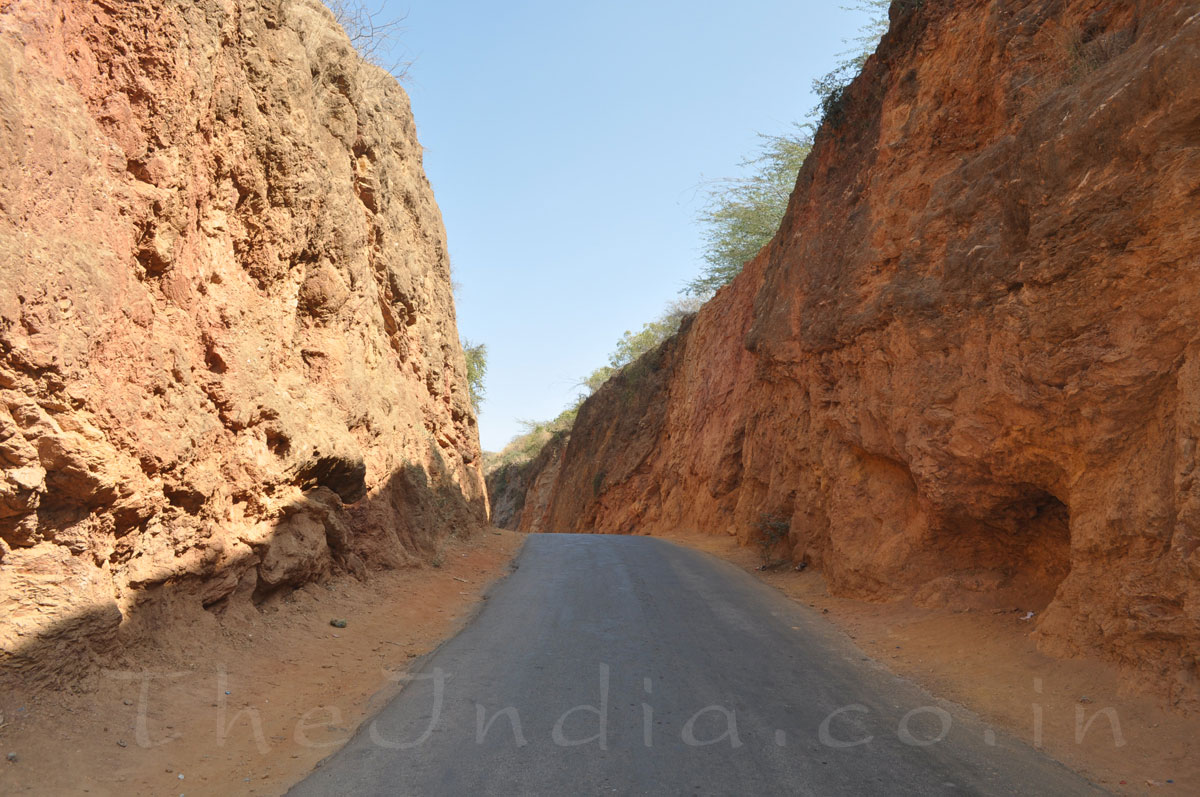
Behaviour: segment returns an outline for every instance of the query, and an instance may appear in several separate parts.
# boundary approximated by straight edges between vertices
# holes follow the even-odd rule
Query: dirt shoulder
[[[831,597],[819,572],[786,570],[758,571],[758,551],[739,546],[731,536],[664,536],[668,540],[720,556],[750,571],[794,600],[822,611],[869,655],[937,695],[966,706],[987,721],[1036,746],[1116,794],[1200,794],[1200,717],[1183,717],[1137,691],[1137,685],[1106,663],[1089,659],[1058,660],[1039,653],[1029,635],[1030,627],[1018,614],[917,608],[905,602],[881,604]]]
[[[26,699],[12,691],[0,696],[0,756],[15,753],[16,762],[0,759],[0,793],[121,795],[140,794],[280,794],[346,741],[360,723],[399,691],[403,682],[388,675],[402,672],[456,631],[473,615],[490,584],[506,574],[526,535],[489,529],[464,540],[449,540],[437,566],[372,574],[365,583],[346,576],[322,585],[309,585],[265,606],[188,629],[187,636],[125,654],[121,669],[107,668],[73,690]],[[345,629],[331,626],[333,620],[347,620]]]

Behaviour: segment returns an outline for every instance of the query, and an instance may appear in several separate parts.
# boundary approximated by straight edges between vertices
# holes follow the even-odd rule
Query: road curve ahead
[[[480,615],[412,674],[405,690],[290,795],[710,795],[1065,795],[1102,793],[1066,768],[866,659],[852,643],[812,610],[795,604],[740,569],[715,557],[644,536],[531,535],[517,561],[518,569],[495,589]]]

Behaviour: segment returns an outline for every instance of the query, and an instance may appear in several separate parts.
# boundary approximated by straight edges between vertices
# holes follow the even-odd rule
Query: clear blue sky
[[[613,1],[456,2],[452,0],[389,0],[386,14],[407,15],[399,41],[408,58],[415,59],[406,82],[425,154],[425,166],[445,221],[457,294],[458,325],[463,337],[489,346],[487,397],[479,420],[484,450],[498,450],[520,430],[519,419],[544,420],[555,417],[576,395],[580,378],[604,362],[621,334],[656,317],[702,265],[696,214],[702,204],[704,180],[740,174],[738,163],[757,150],[756,132],[780,133],[814,106],[810,82],[831,69],[867,17],[830,1],[745,0],[741,2]]]

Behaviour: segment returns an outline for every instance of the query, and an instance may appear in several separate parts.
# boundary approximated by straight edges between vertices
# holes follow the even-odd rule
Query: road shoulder
[[[459,631],[473,617],[494,581],[506,575],[526,538],[523,534],[486,528],[465,539],[450,539],[433,566],[370,574],[364,582],[347,575],[307,586],[253,611],[186,631],[188,638],[162,639],[155,645],[126,653],[127,669],[106,669],[73,693],[7,700],[0,723],[0,754],[15,753],[16,761],[0,762],[0,792],[72,794],[277,794],[286,790],[352,736],[357,726],[398,693],[401,685],[387,674],[404,671]],[[344,629],[330,624],[345,619]]]
[[[1185,717],[1137,690],[1114,666],[1092,659],[1057,660],[1039,652],[1019,614],[918,608],[906,602],[878,604],[830,596],[820,572],[783,569],[760,571],[757,551],[739,546],[733,537],[714,535],[654,535],[720,557],[755,575],[793,600],[820,611],[869,656],[936,695],[961,704],[989,722],[1043,751],[1116,794],[1200,794],[1200,717]],[[1083,728],[1082,741],[1077,741],[1078,729]]]

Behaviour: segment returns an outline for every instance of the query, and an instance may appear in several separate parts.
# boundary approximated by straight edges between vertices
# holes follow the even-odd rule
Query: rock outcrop
[[[881,600],[908,598],[925,605],[1016,608],[1037,613],[1032,626],[1044,649],[1057,655],[1099,654],[1150,677],[1176,705],[1196,707],[1200,682],[1200,225],[1200,3],[1181,0],[1110,3],[1093,0],[929,0],[892,5],[891,31],[823,124],[775,240],[674,339],[602,388],[581,409],[556,481],[543,506],[524,505],[554,531],[649,533],[671,529],[735,534],[747,543],[782,522],[788,530],[778,554],[819,567],[838,594]]]
[[[551,437],[530,461],[504,464],[487,473],[486,480],[491,510],[491,524],[499,528],[533,533],[545,531],[545,512],[569,442],[569,432],[558,432]],[[525,511],[527,504],[531,511]]]
[[[129,641],[162,619],[161,605],[220,608],[323,577],[332,570],[404,565],[432,552],[447,530],[485,522],[487,512],[477,433],[456,326],[444,229],[427,180],[407,96],[390,75],[362,59],[327,9],[315,0],[154,0],[112,3],[87,0],[17,0],[0,5],[0,670],[37,677],[49,657],[59,678],[116,640]]]

